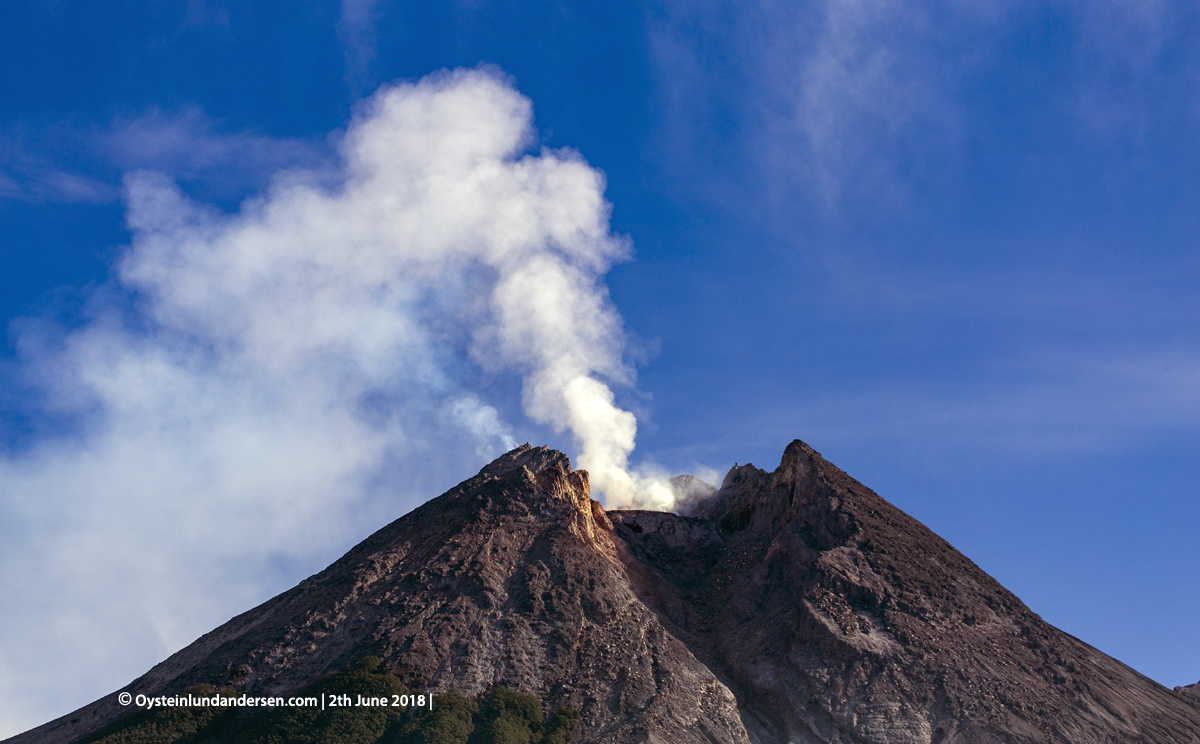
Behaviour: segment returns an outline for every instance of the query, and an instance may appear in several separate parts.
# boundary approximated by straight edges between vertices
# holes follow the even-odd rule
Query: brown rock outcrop
[[[538,695],[552,710],[568,704],[583,714],[576,742],[624,742],[667,741],[684,743],[748,742],[733,696],[632,591],[609,522],[599,504],[590,500],[586,472],[572,471],[568,458],[557,451],[525,445],[499,458],[474,477],[373,534],[325,570],[197,640],[123,689],[135,695],[180,691],[195,683],[224,683],[243,663],[250,668],[238,687],[257,695],[285,695],[323,674],[371,655],[409,679],[421,677],[432,691],[452,688],[474,697],[499,684]],[[23,743],[70,742],[125,713],[113,693],[79,711],[9,740]]]
[[[668,621],[668,626],[734,693],[751,740],[757,742],[873,742],[892,744],[970,744],[1031,742],[1156,744],[1200,742],[1200,707],[1047,623],[945,541],[829,463],[798,439],[787,448],[779,468],[770,474],[748,465],[730,470],[720,491],[689,518],[646,512],[613,512],[608,515],[642,567],[640,589]]]
[[[747,465],[730,470],[721,489],[692,504],[692,516],[636,511],[605,511],[589,497],[586,473],[573,470],[562,453],[526,445],[507,454],[469,480],[375,533],[329,568],[201,638],[123,689],[135,693],[175,692],[195,683],[236,681],[254,694],[286,694],[319,676],[372,654],[404,677],[423,679],[431,689],[483,694],[498,683],[540,696],[552,709],[568,704],[583,713],[576,742],[939,744],[1109,743],[1200,744],[1200,701],[1171,691],[1049,625],[943,540],[796,441],[772,474]],[[127,711],[112,696],[10,740],[24,744],[73,741]]]

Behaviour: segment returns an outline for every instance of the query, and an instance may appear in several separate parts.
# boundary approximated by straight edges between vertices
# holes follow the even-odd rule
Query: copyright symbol
[[[132,700],[132,695],[128,692],[121,692],[118,696],[118,702],[122,705],[129,705]]]

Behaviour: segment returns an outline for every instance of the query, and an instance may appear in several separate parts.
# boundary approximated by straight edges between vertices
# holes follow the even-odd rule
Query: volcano
[[[255,695],[285,695],[369,656],[398,677],[437,693],[450,690],[478,699],[501,687],[534,695],[552,709],[578,710],[577,743],[774,744],[815,742],[849,744],[1200,743],[1200,698],[1189,688],[1168,689],[1050,625],[948,543],[796,440],[773,473],[747,465],[733,468],[715,493],[702,488],[687,516],[651,511],[607,511],[590,498],[587,476],[558,451],[524,445],[499,458],[471,478],[378,531],[319,574],[203,636],[121,690],[136,695],[177,694],[197,684],[228,685]],[[9,740],[23,744],[80,741],[131,713],[114,695]]]

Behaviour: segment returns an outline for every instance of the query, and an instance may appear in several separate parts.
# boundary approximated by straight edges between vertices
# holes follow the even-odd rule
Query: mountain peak
[[[503,454],[480,470],[480,476],[484,474],[501,477],[523,468],[535,475],[548,469],[558,469],[568,473],[573,472],[569,457],[563,453],[545,446],[533,447],[527,442]]]
[[[853,742],[860,744],[1025,744],[1081,741],[1200,744],[1200,706],[1187,690],[1172,692],[1048,624],[948,543],[796,440],[772,473],[747,465],[731,468],[719,490],[701,495],[691,516],[632,510],[607,512],[590,497],[587,479],[562,452],[526,444],[504,454],[473,477],[381,529],[322,572],[209,633],[123,689],[136,695],[179,692],[194,684],[232,685],[249,694],[287,694],[327,673],[372,655],[403,680],[438,693],[451,689],[476,698],[500,686],[534,695],[553,709],[568,707],[581,712],[576,744]],[[74,741],[126,712],[110,695],[75,713],[15,738],[22,744]]]
[[[477,488],[490,481],[504,481],[523,477],[534,489],[519,489],[511,492],[511,497],[538,498],[548,497],[563,500],[575,505],[585,514],[589,515],[593,512],[588,475],[586,471],[573,469],[568,456],[561,452],[545,446],[534,447],[526,443],[502,455],[482,469],[476,477],[467,481],[452,492],[463,490],[468,484]],[[584,528],[590,532],[590,528],[585,519]]]

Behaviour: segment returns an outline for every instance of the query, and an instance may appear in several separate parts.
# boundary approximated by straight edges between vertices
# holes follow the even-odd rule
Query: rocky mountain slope
[[[1200,743],[1200,698],[1171,691],[1051,626],[944,541],[796,440],[772,474],[747,466],[732,469],[717,493],[686,480],[675,484],[699,494],[688,517],[656,512],[606,511],[590,498],[586,475],[559,452],[523,445],[463,483],[377,532],[324,571],[199,639],[123,689],[135,694],[173,692],[197,683],[228,684],[255,694],[286,694],[321,675],[372,655],[403,678],[440,692],[452,688],[475,698],[500,684],[582,712],[575,742],[958,744],[1057,742]],[[10,740],[24,744],[73,741],[126,713],[113,696]]]
[[[948,543],[798,442],[789,445],[779,468],[771,474],[747,465],[729,472],[719,493],[689,519],[655,513],[626,512],[609,515],[645,574],[638,588],[668,621],[670,627],[734,692],[750,739],[761,742],[1200,742],[1200,711],[1195,704],[1046,623]]]

